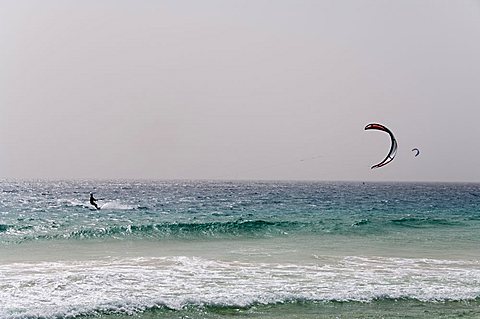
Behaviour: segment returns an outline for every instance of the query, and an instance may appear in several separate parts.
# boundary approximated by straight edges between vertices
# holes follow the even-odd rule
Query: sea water
[[[0,318],[363,318],[480,318],[480,184],[398,183],[263,182],[199,181],[2,181],[0,185]],[[89,192],[94,192],[101,210],[96,210],[89,203]]]

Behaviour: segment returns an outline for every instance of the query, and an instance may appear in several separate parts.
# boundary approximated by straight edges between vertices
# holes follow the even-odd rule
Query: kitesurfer
[[[98,210],[100,209],[96,203],[97,199],[94,198],[93,193],[90,193],[90,204],[92,205]]]

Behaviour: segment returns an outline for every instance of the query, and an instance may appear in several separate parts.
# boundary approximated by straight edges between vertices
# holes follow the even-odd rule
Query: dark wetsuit
[[[97,199],[94,198],[93,194],[90,194],[90,204],[94,206],[96,209],[100,209],[96,203]]]

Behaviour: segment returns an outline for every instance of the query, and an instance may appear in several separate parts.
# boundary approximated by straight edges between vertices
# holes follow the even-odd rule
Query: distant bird
[[[415,157],[417,157],[420,153],[419,149],[418,148],[414,148],[411,150],[416,152]]]

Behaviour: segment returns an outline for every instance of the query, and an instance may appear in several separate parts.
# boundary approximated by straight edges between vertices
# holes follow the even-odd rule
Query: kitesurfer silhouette
[[[100,209],[96,203],[97,199],[94,198],[93,193],[90,193],[90,204],[92,205],[98,210]]]

